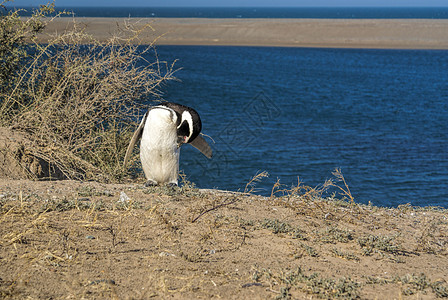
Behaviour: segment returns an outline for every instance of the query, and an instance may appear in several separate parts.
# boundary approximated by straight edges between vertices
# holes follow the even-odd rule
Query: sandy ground
[[[371,48],[438,49],[448,49],[448,20],[440,20],[394,19],[390,20],[366,19],[227,19],[177,18],[133,19],[117,18],[76,18],[77,24],[99,39],[104,40],[112,36],[114,32],[126,22],[136,23],[140,25],[149,24],[155,30],[142,36],[140,42],[151,43],[157,38],[156,43],[160,45],[214,45],[314,47]],[[41,39],[43,42],[52,33],[56,31],[60,32],[69,26],[68,23],[74,21],[70,18],[59,18],[49,25]]]
[[[429,209],[415,209],[408,206],[392,209],[352,204],[334,198],[325,200],[307,195],[293,195],[269,198],[213,190],[152,188],[144,188],[139,184],[102,184],[93,182],[8,180],[4,179],[0,181],[0,299],[278,299],[434,299],[438,297],[448,297],[448,215],[446,210]]]

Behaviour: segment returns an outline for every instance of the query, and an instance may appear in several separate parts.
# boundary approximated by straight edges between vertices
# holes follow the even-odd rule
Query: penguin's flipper
[[[143,118],[140,124],[134,133],[134,134],[131,140],[127,149],[123,164],[123,168],[126,168],[127,163],[135,145],[138,140],[142,137],[143,129],[145,125],[147,116],[148,113],[146,113]]]
[[[209,145],[201,135],[199,135],[192,141],[188,143],[190,144],[197,149],[204,155],[208,158],[211,158],[212,156],[212,151],[210,146]]]

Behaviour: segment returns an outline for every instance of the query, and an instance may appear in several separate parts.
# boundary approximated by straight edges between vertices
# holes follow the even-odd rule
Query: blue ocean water
[[[179,46],[158,46],[157,50],[159,59],[171,62],[177,59],[176,66],[181,68],[175,75],[181,81],[171,82],[162,88],[166,100],[186,104],[197,109],[203,121],[203,132],[213,137],[214,158],[208,160],[192,147],[186,145],[181,152],[181,167],[190,180],[202,188],[217,188],[242,191],[250,178],[260,171],[268,171],[271,177],[257,184],[260,194],[269,195],[277,179],[288,188],[297,183],[298,176],[304,184],[315,187],[331,177],[334,168],[341,168],[356,201],[383,206],[395,206],[408,203],[420,206],[434,205],[448,208],[448,51],[416,50],[307,49],[299,48]]]
[[[358,18],[363,19],[373,18],[378,19],[386,19],[401,18],[408,19],[412,18],[421,19],[448,19],[448,7],[358,7],[58,7],[56,1],[56,11],[69,11],[74,13],[78,17],[135,17],[139,18],[150,17],[156,17],[169,18],[173,17],[182,18],[319,18],[323,18],[338,19],[343,18],[354,19]],[[26,8],[27,11],[22,12],[22,15],[29,15],[32,9]]]

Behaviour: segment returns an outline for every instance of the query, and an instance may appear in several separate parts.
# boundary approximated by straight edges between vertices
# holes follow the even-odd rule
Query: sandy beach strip
[[[76,23],[100,41],[110,38],[119,27],[123,28],[125,22],[132,23],[139,27],[149,23],[153,30],[149,30],[140,36],[140,42],[146,44],[152,43],[156,39],[156,45],[215,45],[250,46],[307,47],[347,48],[411,49],[448,49],[448,20],[410,19],[218,19],[196,18],[147,18],[142,19],[114,18],[76,18]],[[40,40],[44,41],[55,32],[61,32],[71,27],[74,19],[70,18],[59,18],[52,22],[40,36]]]

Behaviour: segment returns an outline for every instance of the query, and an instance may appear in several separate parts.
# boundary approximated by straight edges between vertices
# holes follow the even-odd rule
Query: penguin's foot
[[[155,181],[150,179],[144,184],[144,187],[153,187],[158,185],[159,184]]]
[[[165,185],[168,187],[173,188],[179,187],[178,186],[178,184],[176,183],[169,183]]]

